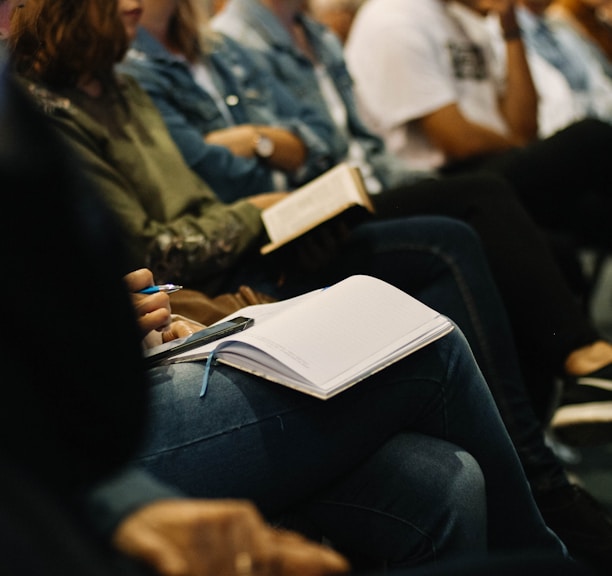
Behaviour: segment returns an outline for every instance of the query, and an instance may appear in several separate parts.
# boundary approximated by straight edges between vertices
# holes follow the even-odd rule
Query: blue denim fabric
[[[564,547],[545,526],[534,502],[520,463],[486,384],[459,329],[328,401],[322,401],[219,364],[213,370],[206,396],[198,397],[205,364],[187,363],[152,369],[151,411],[147,442],[136,462],[158,477],[194,496],[250,498],[271,518],[295,509],[344,552],[400,566],[471,552],[483,554],[488,544],[491,550],[537,550],[563,553]],[[486,484],[486,507],[483,501]]]
[[[539,421],[535,415],[517,361],[517,355],[509,322],[503,303],[492,277],[479,239],[471,227],[457,220],[434,216],[418,216],[399,219],[367,223],[356,227],[332,266],[306,278],[287,277],[282,288],[266,276],[259,265],[245,263],[232,282],[225,287],[230,291],[242,282],[257,287],[265,292],[284,298],[334,282],[352,274],[368,274],[382,279],[411,294],[452,319],[465,334],[489,386],[519,454],[533,489],[544,490],[566,484],[567,478],[561,465],[544,441]]]
[[[549,453],[536,454],[541,447],[527,429],[522,436],[523,417],[530,423],[525,393],[513,395],[512,366],[506,366],[506,346],[513,347],[499,298],[487,272],[477,237],[466,224],[446,218],[419,217],[358,225],[333,265],[307,277],[288,277],[281,287],[264,275],[260,261],[246,262],[227,289],[244,282],[282,298],[337,281],[351,273],[373,274],[409,292],[446,314],[467,330],[477,357],[492,375],[494,383],[485,382],[459,330],[326,403],[218,364],[213,370],[206,396],[198,398],[205,366],[197,363],[152,370],[152,412],[147,442],[137,463],[159,478],[191,494],[210,497],[250,497],[271,518],[294,512],[349,554],[401,566],[483,549],[481,478],[486,485],[487,547],[498,550],[537,548],[559,549],[559,544],[544,527],[518,456],[493,400],[490,389],[517,436],[513,439],[535,478]]]
[[[236,156],[225,147],[207,144],[203,140],[203,135],[230,126],[211,96],[197,84],[186,61],[172,54],[144,29],[140,28],[130,50],[118,70],[133,76],[149,94],[160,111],[174,139],[187,162],[215,191],[222,200],[230,202],[242,197],[274,190],[271,169],[257,159]],[[334,157],[328,145],[333,128],[326,116],[322,116],[317,109],[297,100],[273,77],[257,66],[250,52],[229,38],[219,34],[208,57],[213,67],[217,87],[224,98],[235,124],[273,125],[285,128],[299,135],[307,149],[307,158],[304,166],[293,174],[288,174],[290,189],[318,175],[333,165]]]
[[[229,0],[222,11],[211,20],[213,27],[263,55],[270,70],[299,100],[313,105],[333,123],[326,104],[320,91],[313,63],[296,48],[293,40],[274,14],[257,0]],[[385,189],[410,183],[423,177],[423,173],[410,171],[405,163],[386,151],[380,138],[368,129],[359,116],[353,90],[353,82],[345,63],[341,44],[332,32],[304,14],[300,19],[306,30],[318,59],[326,69],[333,80],[346,108],[350,133],[364,148],[368,160]],[[347,154],[348,140],[344,133],[336,129],[329,143],[337,162],[343,160]]]
[[[591,43],[569,26],[558,22],[546,15],[538,15],[523,6],[517,6],[517,17],[521,30],[523,42],[529,51],[535,53],[560,72],[567,82],[575,98],[575,106],[579,111],[580,117],[593,117],[610,122],[612,118],[612,105],[610,95],[610,79],[606,75],[606,71],[599,58],[593,52]]]

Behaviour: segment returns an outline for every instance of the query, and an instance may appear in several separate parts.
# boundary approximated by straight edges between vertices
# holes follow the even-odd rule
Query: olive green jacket
[[[214,277],[235,265],[240,257],[260,244],[263,238],[260,210],[244,200],[229,204],[222,203],[208,187],[185,163],[154,104],[134,80],[126,76],[117,76],[118,87],[99,98],[92,98],[75,89],[55,93],[38,84],[25,84],[30,93],[73,147],[83,163],[86,175],[95,183],[125,229],[132,253],[134,267],[145,266],[152,269],[157,281],[170,281],[199,286],[214,285]]]

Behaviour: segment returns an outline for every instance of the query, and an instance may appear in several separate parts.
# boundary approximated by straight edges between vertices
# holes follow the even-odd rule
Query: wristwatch
[[[261,134],[257,134],[254,144],[254,151],[256,156],[262,159],[269,159],[272,155],[274,153],[275,147],[273,140],[266,136]]]

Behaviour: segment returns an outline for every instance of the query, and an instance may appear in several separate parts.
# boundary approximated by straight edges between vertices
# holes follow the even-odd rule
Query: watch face
[[[274,149],[274,142],[269,138],[267,136],[259,135],[255,143],[255,149],[256,155],[262,158],[268,158],[273,155]]]

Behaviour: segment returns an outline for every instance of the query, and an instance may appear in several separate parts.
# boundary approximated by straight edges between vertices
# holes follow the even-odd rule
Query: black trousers
[[[454,217],[469,223],[480,236],[493,274],[508,312],[530,390],[542,384],[529,380],[561,374],[563,362],[570,352],[601,338],[568,284],[551,249],[547,229],[568,232],[581,241],[607,246],[608,237],[604,225],[607,221],[602,207],[611,204],[607,214],[612,215],[612,195],[609,200],[603,191],[612,191],[612,187],[607,187],[604,166],[602,148],[612,142],[612,127],[596,121],[584,121],[551,138],[522,149],[454,166],[440,179],[427,180],[405,187],[386,191],[372,197],[379,218],[424,214],[436,214]],[[596,136],[596,153],[574,141],[592,133]],[[587,219],[588,208],[595,211],[597,221]],[[588,180],[589,186],[578,184]],[[570,157],[579,160],[570,164]]]
[[[549,229],[571,234],[581,244],[609,251],[612,246],[612,124],[594,119],[586,119],[575,123],[553,135],[524,147],[505,152],[477,158],[466,163],[461,163],[447,167],[446,174],[456,174],[475,169],[499,175],[511,184],[524,206],[536,223]]]

